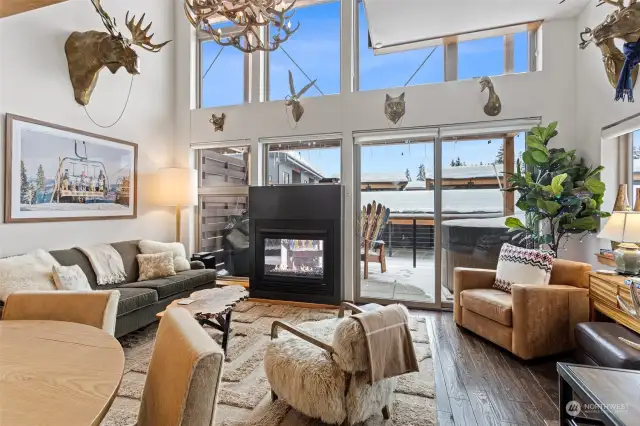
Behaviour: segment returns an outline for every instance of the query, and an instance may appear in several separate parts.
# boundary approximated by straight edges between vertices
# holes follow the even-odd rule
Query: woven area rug
[[[282,319],[293,324],[332,318],[337,315],[337,309],[310,309],[284,305],[272,305],[248,301],[238,304],[232,317],[232,331],[228,348],[229,361],[225,363],[222,387],[220,391],[216,419],[216,426],[323,426],[322,422],[308,418],[287,405],[284,401],[271,402],[269,385],[266,378],[262,361],[269,338],[271,323],[276,319]],[[381,415],[370,418],[363,426],[423,426],[436,424],[433,368],[425,318],[411,317],[410,326],[421,371],[401,377],[398,382],[390,420],[384,421]],[[157,323],[120,338],[126,357],[124,377],[116,399],[102,426],[122,426],[134,424],[136,419],[145,379],[157,329]],[[208,327],[204,328],[216,341],[221,342],[221,333]]]

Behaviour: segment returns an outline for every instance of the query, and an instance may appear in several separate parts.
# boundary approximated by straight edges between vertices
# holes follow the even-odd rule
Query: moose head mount
[[[637,43],[640,38],[640,4],[635,0],[629,0],[629,4],[625,6],[625,0],[602,0],[600,4],[609,4],[617,7],[617,10],[609,14],[602,23],[593,29],[586,27],[580,35],[581,40],[580,47],[584,51],[592,42],[601,50],[605,67],[609,82],[613,87],[617,87],[626,59],[625,55],[615,44],[615,39],[621,39],[628,43]],[[635,67],[631,73],[632,87],[636,82],[639,68]]]
[[[127,38],[118,30],[115,19],[110,17],[101,5],[101,0],[90,0],[100,16],[107,32],[92,31],[80,32],[73,32],[68,38],[65,44],[65,49],[71,82],[74,90],[75,100],[81,105],[86,106],[96,85],[99,73],[106,66],[113,75],[123,66],[131,76],[140,74],[139,57],[133,46],[137,46],[151,52],[159,52],[170,40],[156,45],[151,42],[153,34],[147,35],[152,24],[142,28],[145,13],[136,24],[134,15],[129,21],[129,11],[126,15],[125,22],[131,34],[131,38]]]

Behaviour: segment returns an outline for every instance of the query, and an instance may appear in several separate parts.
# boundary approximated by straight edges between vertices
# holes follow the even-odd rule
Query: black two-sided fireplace
[[[342,296],[341,273],[342,192],[341,185],[288,185],[284,186],[254,187],[249,188],[250,243],[250,297],[339,305]]]

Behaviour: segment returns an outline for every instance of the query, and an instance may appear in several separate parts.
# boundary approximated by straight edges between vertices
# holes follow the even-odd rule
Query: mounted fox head
[[[125,38],[116,26],[116,21],[105,12],[101,5],[101,0],[91,0],[103,23],[108,32],[89,31],[83,32],[74,32],[70,35],[65,44],[65,51],[67,58],[71,82],[73,87],[76,101],[83,106],[88,104],[100,71],[106,66],[114,75],[120,67],[124,67],[129,74],[136,75],[140,73],[138,53],[131,47],[138,46],[150,52],[158,52],[171,40],[158,44],[154,44],[150,41],[154,34],[147,35],[151,24],[142,29],[142,25],[145,15],[136,23],[134,16],[129,20],[127,11],[125,22],[131,34],[131,38]]]

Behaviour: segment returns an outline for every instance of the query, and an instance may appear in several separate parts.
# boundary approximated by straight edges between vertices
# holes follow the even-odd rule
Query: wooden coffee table
[[[223,332],[222,343],[222,349],[227,357],[227,347],[230,331],[232,309],[238,302],[248,299],[249,295],[248,291],[242,286],[236,285],[197,291],[191,294],[189,298],[195,301],[187,305],[180,305],[178,302],[185,299],[178,299],[172,302],[166,309],[177,307],[186,309],[192,313],[194,317],[202,326],[206,325]],[[162,317],[165,311],[157,314],[158,319]]]

